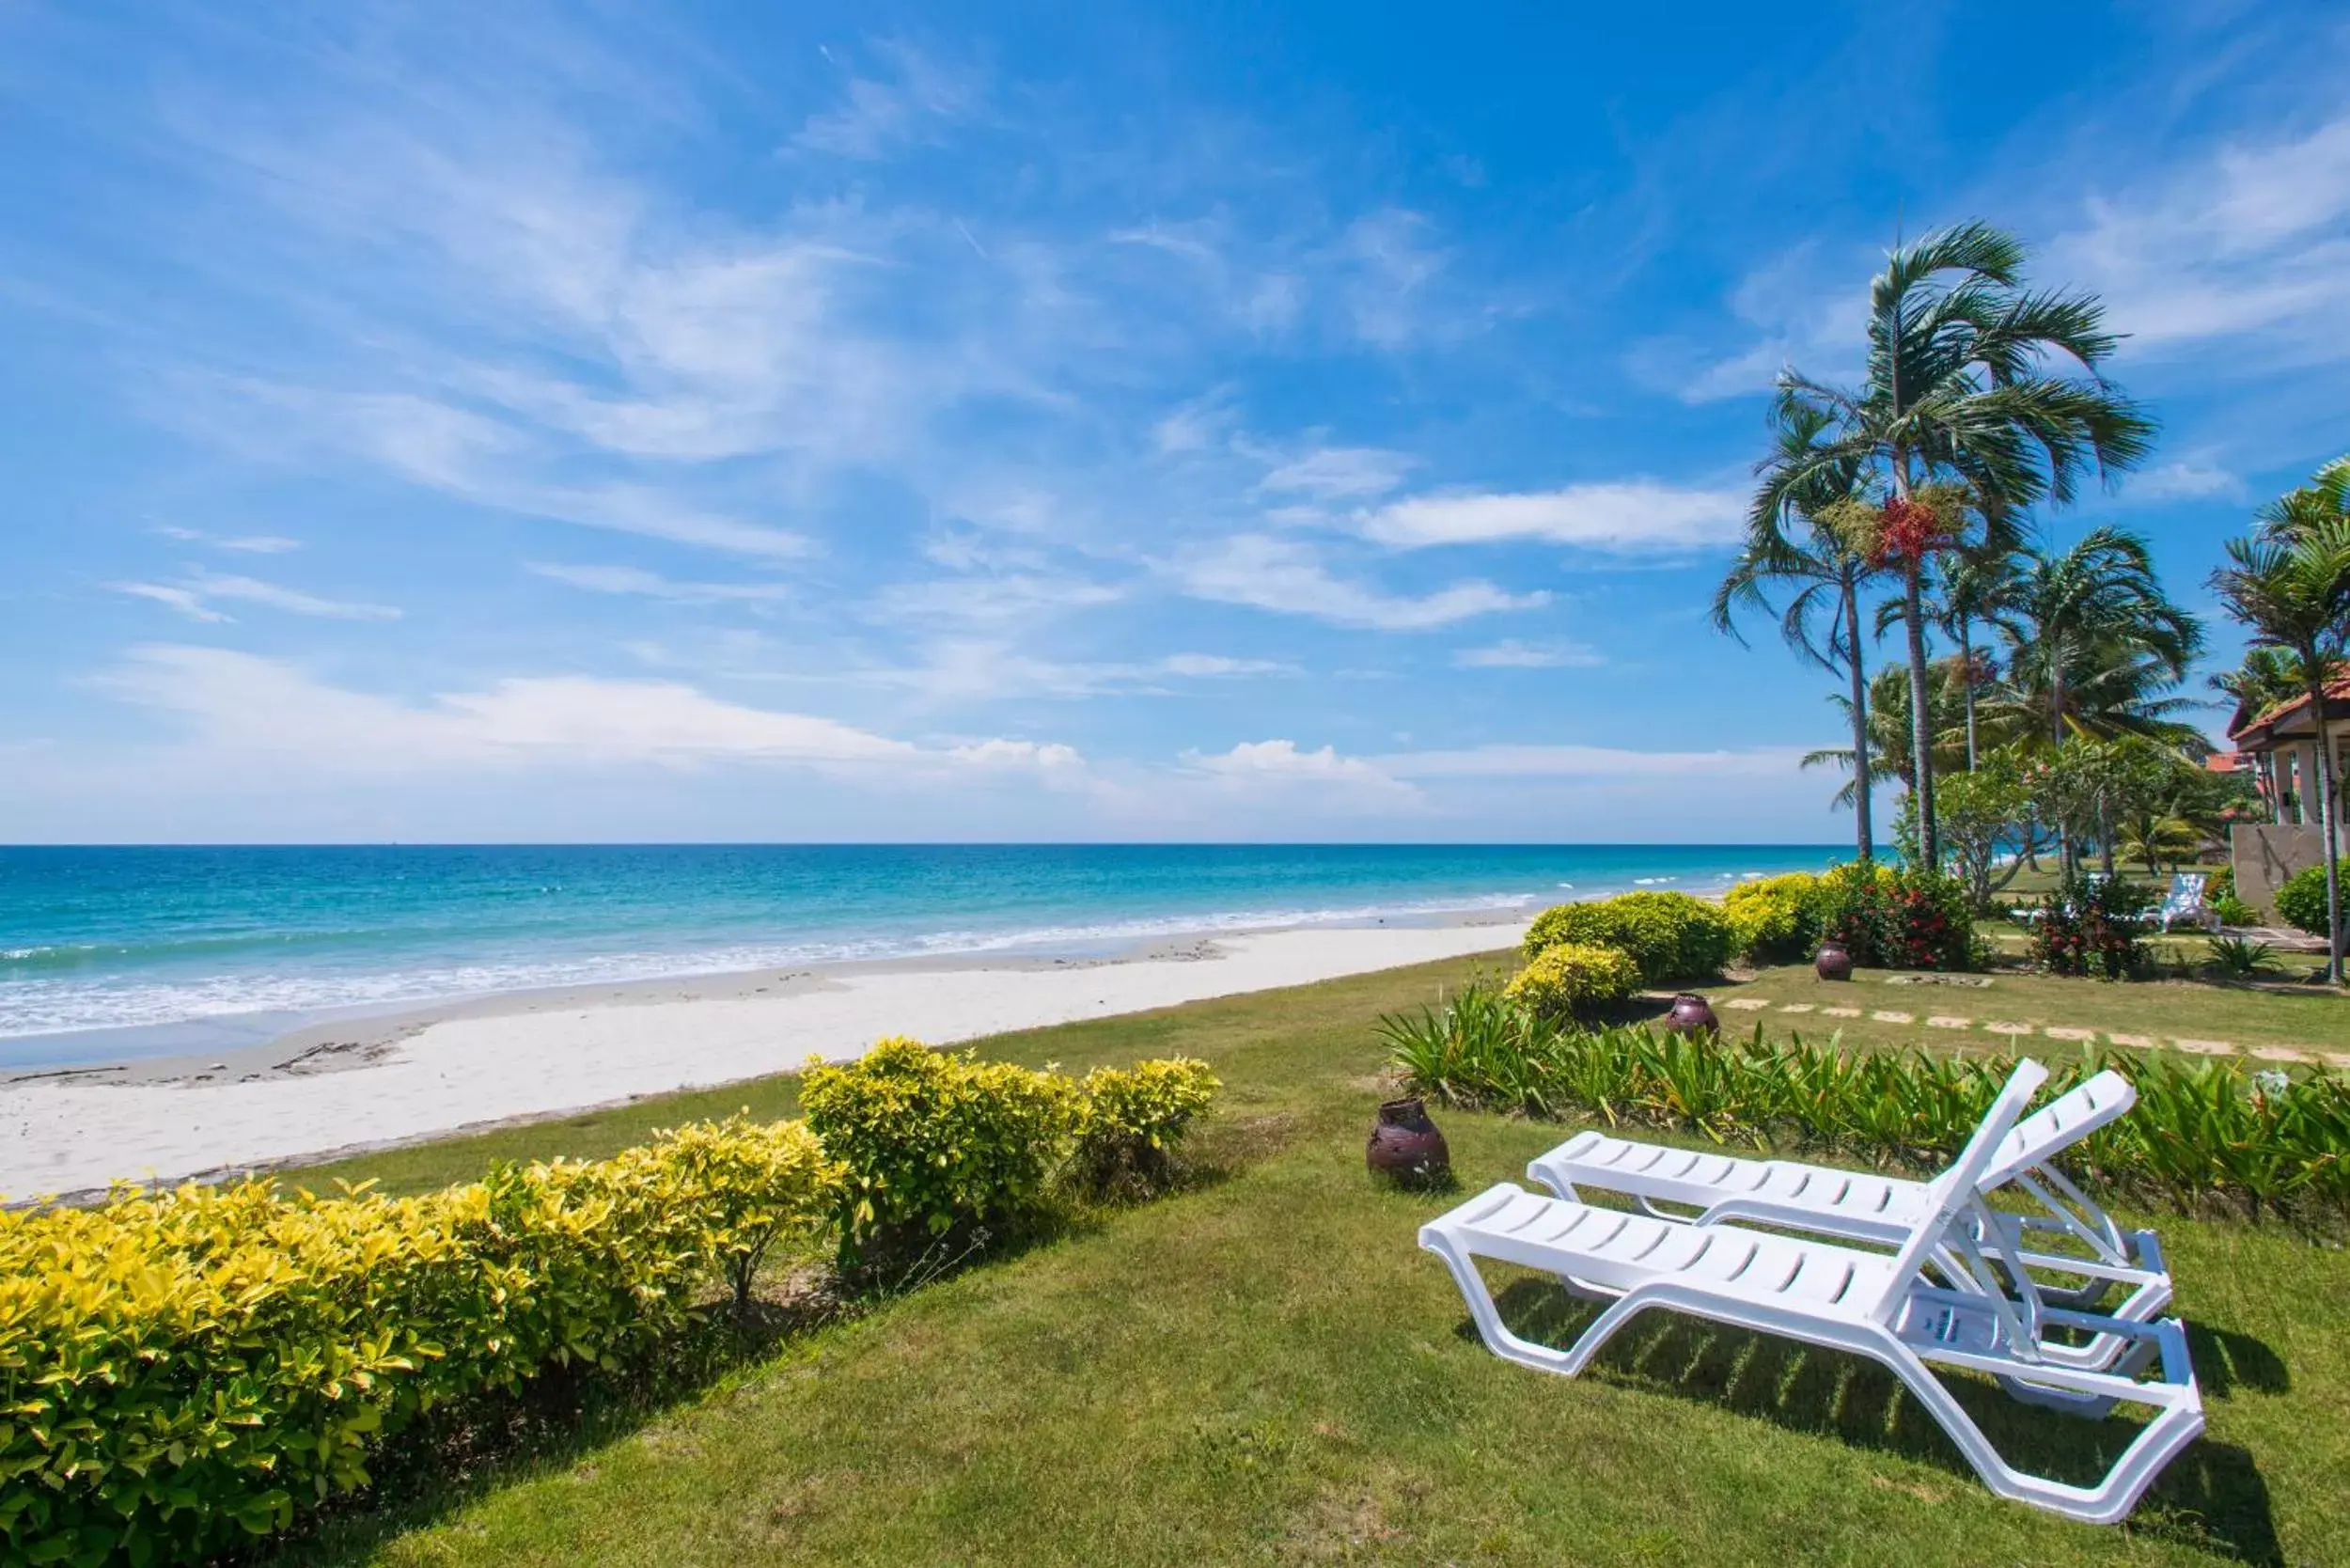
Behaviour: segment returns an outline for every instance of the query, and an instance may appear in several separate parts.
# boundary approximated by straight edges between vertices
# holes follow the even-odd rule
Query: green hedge
[[[1545,1019],[1564,1019],[1623,1000],[1638,988],[1642,978],[1633,959],[1619,949],[1565,941],[1543,947],[1509,983],[1504,992],[1509,1000]]]
[[[1071,1079],[888,1040],[862,1063],[810,1071],[802,1093],[809,1120],[760,1125],[740,1117],[666,1132],[608,1160],[498,1166],[483,1181],[399,1200],[360,1189],[326,1198],[261,1182],[118,1197],[99,1207],[0,1210],[0,1563],[198,1563],[290,1527],[334,1497],[368,1483],[369,1456],[422,1412],[448,1402],[522,1388],[552,1368],[582,1364],[616,1372],[645,1365],[719,1299],[744,1304],[761,1262],[780,1238],[838,1220],[854,1237],[893,1221],[930,1227],[1035,1204],[1073,1147],[1098,1165],[1165,1168],[1164,1158],[1218,1087],[1203,1063],[1178,1059]]]
[[[2274,905],[2280,917],[2307,933],[2323,937],[2328,935],[2326,890],[2323,863],[2298,871],[2277,889]]]
[[[292,1524],[299,1514],[367,1482],[369,1452],[424,1410],[451,1399],[518,1387],[548,1367],[581,1362],[614,1370],[638,1360],[685,1323],[705,1289],[744,1247],[761,1252],[779,1229],[812,1220],[830,1207],[833,1169],[802,1123],[756,1126],[741,1120],[666,1135],[609,1160],[501,1167],[484,1181],[414,1199],[282,1193],[266,1181],[118,1199],[102,1206],[0,1212],[0,1556],[20,1562],[194,1562]]]
[[[1529,926],[1525,947],[1529,961],[1559,942],[1615,949],[1631,956],[1644,984],[1660,985],[1698,980],[1716,974],[1732,954],[1735,937],[1729,917],[1718,906],[1682,893],[1643,891],[1601,901],[1568,903],[1543,911]]]

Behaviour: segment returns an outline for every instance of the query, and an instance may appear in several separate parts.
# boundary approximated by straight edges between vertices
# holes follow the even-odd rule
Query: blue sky
[[[1704,626],[1779,365],[1849,374],[1861,290],[1894,230],[1985,216],[2031,243],[2038,280],[2101,291],[2127,342],[2116,373],[2164,422],[2147,470],[2044,524],[2060,542],[2102,521],[2142,529],[2186,603],[2251,505],[2350,445],[2350,27],[2338,8],[2284,5],[1606,8],[496,6],[0,5],[0,839],[1236,838],[1834,841],[1849,830],[1796,756],[1838,738],[1825,683],[1757,630],[1747,650]]]

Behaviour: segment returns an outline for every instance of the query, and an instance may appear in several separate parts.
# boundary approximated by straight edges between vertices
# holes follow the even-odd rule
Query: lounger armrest
[[[1870,1220],[1864,1216],[1830,1214],[1764,1199],[1743,1197],[1723,1200],[1704,1211],[1694,1222],[1700,1225],[1740,1222],[1756,1223],[1829,1237],[1852,1237],[1895,1244],[1907,1240],[1913,1230],[1911,1225]]]

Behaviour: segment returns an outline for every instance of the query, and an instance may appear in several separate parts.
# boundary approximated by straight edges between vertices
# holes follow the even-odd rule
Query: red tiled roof
[[[2228,774],[2243,770],[2249,766],[2249,759],[2238,752],[2213,752],[2204,759],[2205,770],[2217,774]]]
[[[2232,729],[2229,736],[2232,740],[2272,728],[2275,724],[2306,707],[2310,698],[2305,695],[2272,705],[2248,722]],[[2344,675],[2328,683],[2326,692],[2329,707],[2336,702],[2350,702],[2350,675]]]

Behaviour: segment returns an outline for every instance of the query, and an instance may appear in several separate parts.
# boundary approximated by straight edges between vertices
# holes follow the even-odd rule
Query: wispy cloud
[[[1608,662],[1597,651],[1576,643],[1528,643],[1512,638],[1495,644],[1460,650],[1453,654],[1452,665],[1462,668],[1516,668],[1525,669],[1599,666]]]
[[[729,603],[776,604],[800,596],[795,585],[774,582],[704,582],[674,580],[643,569],[618,565],[528,562],[527,570],[540,576],[594,593],[644,597],[683,603]]]
[[[1413,779],[1530,777],[1650,780],[1727,776],[1782,781],[1793,776],[1805,747],[1763,747],[1698,751],[1656,751],[1570,745],[1495,745],[1471,748],[1395,753],[1368,759],[1377,768],[1397,777]]]
[[[1548,492],[1512,494],[1481,493],[1441,494],[1409,498],[1358,515],[1357,524],[1366,537],[1386,544],[1405,548],[1528,540],[1624,553],[1682,550],[1728,542],[1737,538],[1744,521],[1746,495],[1737,490],[1679,487],[1648,479],[1576,484]]]
[[[2266,353],[2288,361],[2350,357],[2350,116],[2340,116],[2303,134],[2267,139],[2239,135],[2207,154],[2128,187],[2102,190],[2083,202],[2082,221],[2048,245],[2046,268],[2102,293],[2112,319],[2131,334],[2125,353],[2174,353],[2217,337],[2237,337],[2264,343]]]
[[[234,619],[212,606],[215,601],[249,604],[294,615],[331,619],[369,621],[398,619],[402,612],[395,606],[336,600],[245,576],[196,572],[175,584],[129,582],[111,585],[117,591],[164,604],[191,619],[210,623]]]
[[[810,118],[790,140],[790,149],[862,161],[875,160],[938,134],[945,126],[976,113],[982,102],[982,85],[975,72],[946,64],[930,54],[901,40],[880,40],[869,46],[885,67],[884,76],[851,75],[843,104]],[[828,47],[824,57],[836,57]]]
[[[1263,535],[1237,535],[1165,564],[1164,571],[1180,590],[1199,598],[1313,618],[1341,625],[1390,631],[1429,630],[1490,613],[1535,607],[1548,601],[1546,592],[1511,593],[1482,579],[1465,580],[1422,596],[1394,595],[1333,575],[1311,545]]]
[[[109,697],[173,713],[212,750],[244,758],[290,756],[319,772],[407,775],[525,766],[693,765],[730,760],[829,768],[919,770],[959,766],[1068,768],[1082,760],[1070,746],[1010,740],[931,749],[823,717],[731,703],[678,682],[610,680],[581,676],[515,677],[414,703],[329,684],[289,663],[230,651],[174,645],[140,647],[92,682]]]
[[[240,553],[268,555],[287,553],[302,548],[301,541],[274,535],[222,536],[177,525],[161,525],[152,530],[158,535],[180,541],[199,544],[212,548]]]
[[[2243,478],[2212,462],[2189,459],[2167,463],[2131,475],[2124,481],[2123,492],[2130,500],[2149,502],[2196,500],[2213,498],[2242,498],[2249,493]]]
[[[1408,454],[1376,447],[1318,447],[1279,460],[1256,487],[1263,494],[1302,494],[1320,502],[1358,501],[1390,493],[1418,461]]]

